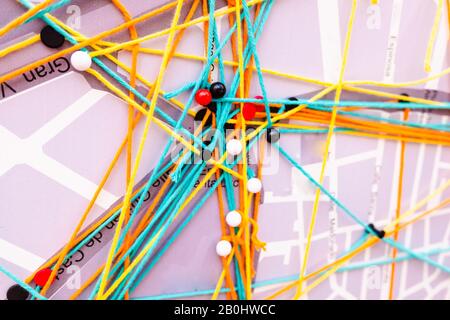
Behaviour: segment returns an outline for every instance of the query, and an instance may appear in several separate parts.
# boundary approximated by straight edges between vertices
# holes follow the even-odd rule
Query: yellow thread
[[[267,73],[279,75],[286,78],[294,79],[295,76],[299,80],[307,82],[311,82],[322,85],[330,86],[324,90],[330,92],[335,89],[337,89],[337,93],[336,96],[338,101],[339,99],[340,90],[345,89],[357,92],[371,94],[376,96],[393,98],[406,100],[414,102],[434,104],[438,105],[440,103],[424,99],[409,97],[405,97],[393,94],[368,89],[353,87],[351,86],[354,85],[374,84],[378,86],[385,87],[396,87],[405,86],[406,84],[410,85],[415,82],[416,84],[425,82],[431,79],[435,79],[449,73],[450,68],[428,78],[417,80],[412,82],[404,83],[399,83],[395,84],[365,81],[351,81],[345,82],[341,80],[337,85],[332,85],[331,83],[321,82],[318,80],[311,79],[298,76],[291,75],[275,72],[277,71],[268,70]],[[138,107],[142,109],[138,111],[143,111],[147,118],[153,118],[153,116],[149,116],[149,111],[148,111],[141,107],[132,99],[131,99],[121,91],[106,81],[106,79],[98,73],[96,75],[94,70],[89,70],[89,72],[98,78],[102,82],[112,91],[122,98],[121,94],[125,95],[128,100],[124,98],[128,103],[134,107]],[[30,38],[1,51],[0,52],[0,57],[2,52],[3,53],[7,54],[25,47],[33,43]],[[185,141],[178,135],[174,134],[174,132],[163,123],[159,120],[155,118],[153,121],[159,125],[163,127],[163,129],[171,135],[175,137],[188,148],[193,148],[193,146]],[[109,44],[105,41],[97,41],[89,39],[90,40],[85,41],[86,43],[91,41],[93,48],[97,50],[95,54],[104,51],[104,49],[99,49],[98,44],[108,45],[109,49],[119,46],[115,44]],[[377,134],[369,134],[362,132],[348,132],[347,134],[352,134],[361,136],[365,136],[380,137],[382,136],[386,139],[404,139],[401,137],[389,136]],[[252,123],[259,125],[258,131],[252,135],[246,136],[241,137],[243,141],[249,141],[252,137],[256,136],[257,132],[260,132],[264,126],[268,122],[253,121]],[[432,29],[432,33],[430,37],[429,45],[426,51],[430,50],[429,55],[427,53],[428,61],[424,64],[429,66],[429,62],[432,55],[432,49],[436,35],[434,34]],[[234,66],[238,66],[240,68],[239,72],[241,73],[241,86],[243,83],[243,76],[241,68],[242,64],[242,50],[239,58],[239,62],[237,63],[233,61],[226,61],[226,65]],[[306,106],[298,106],[294,112],[286,113],[282,115],[273,117],[274,120],[278,117],[282,118],[286,118],[303,109]],[[130,69],[119,61],[114,61],[115,58],[107,54],[107,58],[114,62],[118,65],[125,70],[130,73]],[[238,20],[238,36],[240,32],[240,35],[237,40],[241,42],[241,50],[242,48],[242,27],[240,24],[240,19],[236,19]],[[204,61],[205,57],[198,57],[196,56],[179,54],[180,57],[200,60]],[[236,16],[240,15],[240,3],[238,3],[235,8],[230,8],[228,9],[230,13],[236,10]],[[216,172],[221,165],[220,160],[218,161],[213,161],[214,167],[211,171]],[[312,285],[307,287],[302,293],[303,294],[307,292],[321,282],[314,281]],[[290,124],[275,124],[276,126],[293,127],[305,127],[301,126]],[[250,205],[251,197],[247,197],[247,199],[244,203],[244,209],[247,208],[248,209]],[[436,20],[441,17],[436,12],[435,24],[434,22],[433,29],[438,29],[435,26],[439,24],[439,20],[437,23]],[[330,123],[329,137],[331,136],[330,131],[332,131],[334,127],[333,117]],[[229,170],[233,173],[238,176],[242,179],[246,180],[246,170],[244,170],[244,177],[235,173],[236,172]],[[251,283],[250,277],[246,277],[246,290],[249,290],[247,284]],[[185,201],[183,208],[193,199],[194,195],[191,195],[188,200],[190,201]],[[408,140],[403,141],[422,141],[419,139],[403,138]],[[169,33],[173,31],[172,27],[164,31]],[[146,85],[150,83],[141,77],[143,81],[142,82]],[[337,266],[327,272],[327,273],[332,274],[331,270],[337,270]],[[160,75],[162,78],[164,70],[160,69]],[[149,49],[143,48],[150,53],[154,49]],[[131,50],[126,44],[124,48],[126,50]],[[242,90],[240,87],[240,96],[243,97]],[[202,17],[202,21],[206,21],[207,17]],[[175,27],[178,28],[182,28],[183,30],[182,24]],[[377,3],[377,0],[372,0],[372,3]],[[252,242],[257,240],[252,237]],[[217,291],[213,294],[217,296],[218,292]],[[81,36],[80,39],[88,39]],[[299,282],[304,281],[300,277]],[[235,120],[230,120],[231,123],[235,122]],[[243,127],[245,128],[246,123],[243,123]],[[429,197],[432,198],[433,194],[429,195]],[[219,283],[216,289],[220,288]],[[149,86],[153,91],[153,86]],[[139,162],[139,160],[135,166],[136,168]],[[181,211],[181,210],[177,213],[177,217]],[[249,257],[246,253],[247,259],[248,261]],[[111,288],[107,292],[112,292]],[[35,42],[38,40],[34,39],[32,40]],[[346,59],[346,55],[344,55],[344,60]],[[329,143],[329,139],[327,139],[327,144]],[[248,210],[246,215],[248,219]],[[257,229],[257,223],[254,228]],[[128,268],[127,270],[132,270],[132,268]],[[442,0],[440,0],[440,4],[442,4]],[[249,218],[250,223],[253,222]],[[243,192],[246,192],[245,187]],[[157,54],[164,54],[161,52]],[[255,70],[253,66],[251,69]],[[196,153],[199,151],[195,149]],[[38,35],[36,39],[39,39]],[[323,162],[323,168],[325,165]],[[247,229],[248,227],[248,221],[247,223]],[[168,40],[167,47],[169,44]],[[134,25],[134,23],[129,25]],[[152,92],[155,94],[155,91]],[[326,159],[323,160],[326,162]],[[412,215],[414,212],[411,212]],[[118,281],[115,283],[119,283]],[[220,169],[224,170],[223,168]]]
[[[441,17],[442,13],[443,4],[443,0],[438,0],[438,4],[430,36],[426,51],[424,67],[427,73],[431,72],[431,60],[434,46],[438,30]]]
[[[332,85],[332,83],[299,75],[295,75],[274,70],[265,68],[260,68],[261,72],[264,73],[289,79],[294,80],[301,81],[318,85],[323,86],[327,86]],[[200,61],[205,62],[209,59],[205,58],[207,57],[190,54],[182,53],[174,52],[174,57],[190,60]],[[150,48],[140,47],[138,52],[155,55],[163,55],[165,50]],[[109,47],[113,47],[119,44],[105,41],[98,41],[97,44]],[[234,67],[238,66],[237,62],[227,60],[223,60],[224,65]],[[257,68],[254,66],[247,67],[253,71],[257,71]],[[85,38],[77,37],[77,39],[82,40],[87,39]],[[132,50],[129,48],[122,48],[125,50]],[[214,62],[218,62],[217,58]]]
[[[113,240],[101,279],[98,294],[98,299],[104,299],[103,295],[109,275],[113,258],[118,242],[123,222],[128,211],[130,204],[129,204],[134,184],[135,179],[142,155],[146,139],[151,122],[153,118],[153,113],[156,106],[156,102],[159,94],[159,90],[168,61],[171,43],[175,33],[175,27],[180,17],[183,0],[178,0],[175,13],[173,18],[169,35],[166,45],[166,54],[164,55],[159,74],[156,80],[150,105],[141,140],[138,149],[132,172],[130,177],[130,181],[127,187],[127,191],[125,195],[121,212],[116,228]]]
[[[143,37],[116,45],[102,50],[91,52],[90,55],[94,57],[108,53],[111,53],[136,44],[156,38],[167,34],[172,30],[169,28]],[[207,21],[209,18],[209,16],[203,16],[186,23],[180,24],[176,26],[175,31],[181,30],[194,25]],[[223,9],[217,10],[214,14],[215,18],[221,16],[231,12],[235,10],[235,8],[230,8],[228,9]],[[264,0],[254,0],[247,2],[249,6],[256,4]]]
[[[434,75],[424,78],[416,80],[404,82],[394,83],[389,83],[367,80],[360,80],[346,81],[345,80],[344,85],[367,85],[374,86],[391,88],[410,87],[416,86],[442,77],[450,73],[450,68],[447,68],[442,71]]]
[[[9,54],[22,49],[39,41],[40,41],[40,33],[29,38],[9,47],[2,50],[0,50],[0,58],[2,58]]]
[[[28,19],[33,16],[39,11],[43,9],[56,0],[46,0],[35,6],[20,16],[13,20],[5,26],[4,27],[0,29],[0,37],[4,36],[6,33],[19,26],[20,25]]]
[[[112,283],[110,287],[101,298],[105,299],[110,296],[113,292],[120,284],[145,256],[147,252],[151,249],[153,245],[158,238],[163,229],[160,229],[152,238],[146,245],[139,254],[116,280]],[[209,180],[216,171],[218,167],[214,167],[207,173],[199,184],[189,196],[182,205],[174,216],[174,221],[188,204],[196,195],[203,187],[204,183]],[[226,158],[226,154],[224,154],[220,161],[223,162]]]
[[[243,115],[243,103],[240,103],[240,117],[242,128],[242,136],[241,140],[242,148],[242,162],[243,172],[242,189],[244,207],[242,208],[245,232],[244,233],[245,243],[244,247],[245,255],[245,265],[246,281],[245,285],[246,297],[249,301],[251,298],[251,284],[252,280],[251,276],[250,257],[250,239],[249,206],[249,200],[247,188],[247,149],[245,141],[246,141],[246,127]],[[243,64],[244,60],[243,53],[242,25],[241,20],[241,5],[240,1],[235,1],[235,9],[237,29],[238,64],[239,76],[240,76],[239,97],[243,98],[245,85],[244,82],[244,68]]]
[[[316,191],[312,215],[310,225],[307,237],[307,241],[303,258],[299,277],[299,281],[296,293],[294,297],[295,300],[299,299],[302,293],[302,286],[303,280],[306,270],[313,232],[319,204],[320,191],[319,187]],[[357,1],[353,0],[351,12],[348,24],[343,57],[337,87],[336,89],[335,102],[339,102],[342,90],[342,85],[345,69],[347,63],[349,48],[355,15],[356,13]],[[324,157],[322,164],[319,181],[322,185],[325,174],[325,170],[327,162],[329,149],[334,130],[337,113],[337,107],[333,106],[332,115],[330,123],[326,142],[325,146]]]
[[[386,236],[390,236],[395,230],[389,230],[394,226],[399,226],[398,229],[403,229],[406,225],[399,225],[399,220],[400,221],[411,215],[423,206],[430,200],[434,197],[441,193],[445,190],[444,186],[450,186],[450,180],[449,180],[441,186],[436,189],[428,196],[420,201],[411,209],[404,213],[397,219],[393,221],[387,226],[384,228],[386,232]],[[318,274],[337,264],[341,265],[346,262],[358,253],[363,251],[381,240],[375,237],[371,237],[370,239],[366,240],[366,243],[362,245],[358,248],[333,262],[321,268],[305,277],[305,278],[309,278]],[[268,299],[272,299],[284,292],[288,290],[298,283],[299,280],[297,280],[267,298]],[[321,282],[328,278],[332,273],[327,271],[327,276],[321,278]],[[332,270],[336,271],[340,268],[335,268]],[[319,283],[313,283],[314,287]],[[438,205],[435,209],[442,207]],[[431,210],[426,213],[430,213],[434,210]]]

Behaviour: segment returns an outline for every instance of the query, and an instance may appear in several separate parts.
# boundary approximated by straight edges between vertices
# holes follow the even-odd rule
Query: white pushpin
[[[228,141],[226,145],[226,150],[228,154],[235,156],[241,153],[242,151],[242,145],[240,141],[236,139],[232,139]]]
[[[226,223],[231,227],[237,227],[241,224],[242,220],[242,216],[241,215],[238,211],[234,210],[227,213],[226,218]]]
[[[91,67],[92,63],[92,59],[87,52],[83,51],[75,51],[71,56],[70,60],[72,65],[76,70],[81,71],[85,71]]]
[[[226,240],[222,240],[218,242],[216,246],[216,251],[219,256],[224,257],[228,256],[231,252],[232,248],[232,246],[230,242]]]
[[[252,193],[257,193],[261,191],[262,187],[262,181],[257,178],[252,178],[248,180],[247,185],[247,190]]]

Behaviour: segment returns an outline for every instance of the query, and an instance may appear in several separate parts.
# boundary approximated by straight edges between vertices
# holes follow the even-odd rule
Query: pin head
[[[8,289],[6,294],[7,300],[27,300],[29,297],[30,296],[28,291],[21,287],[21,286],[17,284],[12,286]]]
[[[71,56],[70,60],[72,65],[76,70],[81,71],[85,71],[91,67],[92,63],[92,59],[87,52],[83,51],[75,51]]]
[[[285,105],[285,110],[288,111],[289,111],[298,107],[301,104],[288,104],[290,105]],[[297,101],[299,100],[295,97],[289,97],[288,100],[293,101]]]
[[[210,91],[205,89],[200,89],[196,92],[195,97],[195,99],[197,103],[203,106],[205,106],[209,105],[212,101],[212,95]]]
[[[242,142],[236,139],[232,139],[228,141],[226,145],[226,150],[228,154],[235,156],[241,153],[242,151]]]
[[[211,84],[209,91],[211,92],[212,96],[214,99],[218,99],[224,97],[226,93],[226,89],[225,85],[221,82],[215,82]]]
[[[59,48],[64,44],[65,40],[64,36],[63,36],[55,30],[50,26],[46,26],[41,30],[40,35],[40,39],[43,44],[49,48],[50,48],[54,49]]]
[[[248,180],[247,185],[247,190],[252,193],[257,193],[261,191],[262,187],[262,181],[257,178],[252,178]]]
[[[242,220],[242,216],[241,215],[238,211],[234,210],[227,213],[226,218],[226,223],[231,227],[237,227],[241,224]]]
[[[33,279],[37,286],[44,287],[47,283],[49,279],[52,272],[52,270],[48,268],[47,268],[39,270],[35,275]]]
[[[230,242],[226,240],[222,240],[218,242],[216,246],[216,252],[219,256],[224,257],[228,256],[231,252],[232,248],[232,246]]]
[[[409,103],[410,101],[402,99],[399,99],[398,102],[401,103]],[[405,97],[409,97],[409,94],[405,93],[401,93],[400,95]]]
[[[243,107],[242,113],[244,118],[244,119],[248,121],[253,119],[256,113],[256,108],[254,104],[250,103],[245,103]]]
[[[268,128],[266,134],[266,138],[267,142],[271,143],[275,143],[275,142],[279,141],[280,137],[280,132],[277,130],[273,128]]]
[[[259,112],[265,112],[265,106],[261,104],[255,104],[256,111]],[[262,96],[258,95],[253,98],[260,100],[262,100],[265,98]]]

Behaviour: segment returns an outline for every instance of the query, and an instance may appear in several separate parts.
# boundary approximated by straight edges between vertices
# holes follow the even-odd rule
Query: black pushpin
[[[194,121],[198,122],[202,122],[206,115],[206,113],[208,109],[207,108],[203,108],[198,111],[197,112],[194,117]],[[206,121],[204,125],[204,127],[212,126],[212,115],[209,115],[207,120]]]
[[[383,239],[385,235],[385,231],[383,230],[379,230],[375,227],[373,223],[369,223],[371,224],[368,224],[368,228],[374,232],[378,238]]]
[[[399,99],[398,102],[401,103],[410,103],[410,101],[404,100],[403,99]],[[409,97],[409,94],[405,93],[401,93],[400,95],[405,97]]]
[[[12,286],[8,289],[6,294],[7,300],[27,300],[29,297],[29,292],[20,286],[20,285],[17,284]]]
[[[230,123],[226,122],[224,125],[224,130],[228,131],[229,130],[233,130],[235,129],[235,125],[234,123]]]
[[[267,142],[271,143],[275,143],[275,142],[279,141],[280,137],[280,132],[277,130],[273,128],[268,128],[266,134],[266,138]]]
[[[289,111],[299,106],[301,104],[288,104],[290,105],[285,105],[285,110],[288,111]],[[288,100],[293,101],[297,101],[299,100],[295,97],[289,97]]]
[[[214,102],[212,102],[206,106],[211,112],[216,113],[217,109],[217,104]]]
[[[218,99],[224,97],[226,93],[226,88],[224,84],[220,82],[215,82],[211,84],[209,90],[211,92],[212,96],[214,99]]]
[[[279,108],[275,107],[269,107],[270,112],[273,113],[278,113],[279,112]]]
[[[55,30],[50,26],[47,26],[42,29],[40,34],[40,38],[43,44],[48,47],[54,49],[59,48],[64,44],[65,40],[64,36],[63,36]]]

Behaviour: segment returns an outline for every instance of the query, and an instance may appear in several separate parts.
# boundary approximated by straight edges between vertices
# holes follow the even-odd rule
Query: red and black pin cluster
[[[210,85],[209,89],[200,89],[196,92],[195,97],[196,102],[201,105],[207,107],[210,111],[215,113],[217,110],[217,104],[211,100],[215,99],[219,99],[225,96],[227,90],[225,85],[221,82],[215,82]]]
[[[208,109],[215,114],[217,111],[217,104],[212,99],[219,99],[225,96],[226,92],[227,92],[226,87],[222,82],[215,82],[210,85],[208,90],[204,88],[198,90],[195,95],[195,99],[197,103],[205,107],[205,108],[198,111],[195,117],[194,121],[202,121],[206,114],[206,110]],[[207,126],[213,124],[210,117],[205,124]]]
[[[7,300],[27,300],[30,296],[29,292],[19,284],[18,284],[11,286],[7,291],[6,296]],[[52,270],[49,268],[45,268],[36,272],[35,277],[34,275],[33,281],[36,285],[37,286],[41,287],[41,288],[45,286],[49,280]]]

